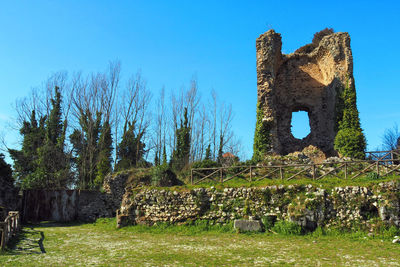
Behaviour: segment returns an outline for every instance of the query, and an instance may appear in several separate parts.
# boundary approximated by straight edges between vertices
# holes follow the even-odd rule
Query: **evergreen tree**
[[[222,162],[223,151],[222,149],[223,145],[222,147],[223,141],[223,136],[220,136],[220,143],[218,151],[217,162],[221,164]]]
[[[113,170],[111,165],[112,159],[112,149],[113,151],[111,128],[109,122],[105,121],[102,128],[99,140],[99,156],[97,167],[97,175],[94,183],[97,188],[101,187],[105,176]]]
[[[165,165],[163,166],[167,165],[167,159],[166,148],[165,143],[163,147],[162,160],[162,165]]]
[[[4,158],[4,154],[0,153],[0,179],[8,184],[13,184],[12,171],[11,166],[5,162]]]
[[[209,144],[206,150],[205,155],[205,156],[204,160],[211,160],[211,148],[210,144]]]
[[[46,133],[45,125],[46,117],[41,117],[37,122],[35,109],[31,111],[30,121],[24,121],[22,126],[20,130],[20,133],[23,137],[22,145],[21,150],[9,149],[8,151],[10,155],[14,162],[14,176],[17,184],[20,184],[23,189],[28,189],[33,187],[40,187],[40,181],[37,182],[31,181],[29,176],[34,173],[37,167],[38,153],[38,149],[43,146],[45,141]],[[33,185],[38,184],[37,186]]]
[[[74,156],[73,161],[76,170],[78,174],[78,187],[81,189],[93,189],[97,187],[94,182],[98,173],[97,165],[99,156],[99,137],[101,130],[101,121],[102,117],[100,112],[97,113],[95,119],[89,110],[82,113],[79,123],[81,129],[75,129],[70,136],[70,141],[73,147]]]
[[[64,125],[62,121],[62,115],[61,104],[62,100],[61,98],[61,94],[58,87],[56,85],[55,90],[55,98],[51,100],[52,109],[51,109],[49,117],[46,123],[46,141],[51,144],[55,146],[63,146],[65,137],[64,139],[63,133]]]
[[[181,118],[180,128],[176,129],[176,142],[171,161],[171,165],[174,170],[179,171],[189,164],[190,148],[190,127],[188,124],[188,120],[187,107],[184,110],[184,115],[183,122]]]
[[[44,145],[38,148],[38,159],[36,162],[37,166],[34,172],[31,176],[31,180],[40,183],[38,184],[35,183],[34,187],[50,189],[57,188],[59,189],[66,188],[70,185],[71,181],[70,165],[69,164],[70,157],[64,152],[65,144],[65,131],[66,123],[62,123],[62,114],[61,105],[62,101],[61,94],[58,87],[55,87],[55,97],[51,99],[52,108],[49,116],[46,122],[46,136]]]
[[[353,158],[363,159],[365,156],[366,142],[365,137],[362,131],[359,119],[359,115],[356,103],[356,93],[354,85],[354,81],[350,87],[349,79],[340,97],[339,103],[341,103],[342,110],[337,113],[343,116],[339,117],[338,124],[338,128],[339,130],[335,138],[334,147],[341,155]]]
[[[156,152],[154,162],[154,166],[159,166],[160,165],[160,161],[157,154]]]
[[[127,131],[123,135],[122,139],[118,147],[117,155],[118,161],[116,167],[117,170],[122,170],[127,169],[138,166],[142,164],[146,164],[143,157],[145,152],[145,144],[141,140],[144,134],[143,132],[135,133],[135,126],[133,123],[129,123]]]

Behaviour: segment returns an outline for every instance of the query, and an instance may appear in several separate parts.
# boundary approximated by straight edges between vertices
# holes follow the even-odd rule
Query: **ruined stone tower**
[[[312,43],[300,48],[293,53],[286,55],[281,52],[282,43],[280,34],[270,29],[256,40],[257,60],[257,80],[258,94],[257,121],[254,148],[259,151],[284,155],[295,151],[299,151],[310,145],[316,146],[329,156],[337,154],[334,148],[334,141],[339,128],[339,124],[343,116],[342,104],[339,96],[346,87],[354,88],[353,69],[353,62],[349,34],[341,32],[335,33],[329,30],[325,30],[315,35]],[[291,128],[292,113],[297,111],[306,111],[309,117],[310,127],[310,134],[302,139],[297,139],[292,135]],[[356,110],[355,101],[354,96],[354,105]],[[358,121],[358,110],[356,116]]]

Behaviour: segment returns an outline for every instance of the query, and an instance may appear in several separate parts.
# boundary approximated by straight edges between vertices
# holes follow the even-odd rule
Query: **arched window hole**
[[[302,110],[298,111],[292,112],[291,129],[292,134],[295,138],[300,139],[302,139],[309,135],[311,130],[310,131],[310,126],[309,115],[307,111],[303,111]]]

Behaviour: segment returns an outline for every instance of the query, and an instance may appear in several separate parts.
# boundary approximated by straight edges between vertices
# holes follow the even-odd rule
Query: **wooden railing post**
[[[5,247],[6,240],[5,242],[6,234],[6,224],[4,223],[0,223],[2,231],[1,238],[0,243],[1,241],[1,249],[2,251]]]
[[[272,169],[273,171],[258,179],[263,179],[272,174],[271,177],[283,180],[285,177],[285,168],[296,168],[294,169],[304,168],[304,170],[295,174],[295,175],[290,176],[290,170],[288,173],[289,180],[292,178],[297,177],[305,171],[312,170],[312,177],[314,181],[330,174],[334,171],[341,171],[344,166],[344,179],[354,179],[359,176],[366,173],[368,171],[373,171],[374,166],[378,175],[380,175],[380,165],[382,164],[384,168],[382,174],[383,176],[395,171],[400,173],[400,166],[395,168],[388,172],[388,165],[394,164],[396,162],[395,166],[400,165],[400,160],[396,157],[400,157],[399,150],[393,150],[391,151],[387,151],[365,152],[370,155],[370,158],[366,160],[348,161],[317,164],[313,163],[307,164],[292,164],[263,166],[238,166],[230,167],[228,173],[230,174],[232,169],[239,169],[239,171],[234,171],[233,175],[224,178],[224,167],[214,168],[191,168],[190,179],[191,184],[195,184],[205,179],[211,179],[214,181],[218,181],[218,172],[220,173],[219,178],[221,183],[222,183],[240,175],[247,173],[247,168],[250,171],[249,178],[244,178],[247,182],[249,179],[252,183],[254,176],[258,174],[253,175],[253,170],[257,168],[266,169]],[[331,166],[334,165],[334,170],[328,171],[327,174],[324,166]],[[195,182],[194,172],[203,177],[201,179]],[[356,170],[359,168],[352,168],[352,166],[359,166],[368,166],[361,171]],[[212,173],[208,175],[204,175],[200,172],[205,170],[212,170]],[[318,174],[319,167],[320,168],[325,171],[325,174]],[[275,177],[279,169],[280,178]],[[333,173],[334,176],[338,176],[337,173]],[[337,167],[336,164],[340,164]]]
[[[316,167],[314,163],[312,166],[312,176],[314,181],[316,177],[315,178],[316,174]]]
[[[376,168],[378,176],[379,176],[379,159],[376,163]]]
[[[0,246],[1,250],[3,250],[10,239],[10,238],[16,234],[20,227],[20,217],[19,212],[15,212],[11,211],[8,215],[4,222],[0,222],[0,228],[1,232],[0,241]]]
[[[12,220],[11,222],[11,216],[7,222],[7,226],[8,226],[7,232],[6,243],[8,242],[11,236],[12,232],[11,224]]]

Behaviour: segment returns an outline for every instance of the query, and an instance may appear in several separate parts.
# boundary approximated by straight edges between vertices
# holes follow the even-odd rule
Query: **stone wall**
[[[116,211],[121,205],[122,198],[125,192],[126,182],[129,175],[122,173],[114,175],[106,175],[103,187],[105,192],[93,190],[25,190],[23,196],[22,210],[23,220],[36,222],[45,220],[52,221],[60,221],[65,222],[76,221],[91,222],[101,217],[112,217],[116,215]]]
[[[57,221],[61,222],[82,221],[93,221],[99,217],[109,217],[113,216],[104,194],[98,191],[80,190],[26,190],[23,192],[22,215],[23,221],[30,221],[34,222],[43,221]]]
[[[107,202],[114,214],[115,217],[115,214],[116,210],[120,208],[122,199],[127,185],[127,181],[129,176],[129,172],[125,172],[127,173],[109,174],[104,178],[103,188],[107,198]]]
[[[400,181],[380,184],[370,188],[357,186],[339,187],[329,190],[321,189],[310,185],[304,186],[291,185],[287,186],[270,186],[262,188],[226,188],[222,191],[212,188],[200,188],[182,192],[156,189],[144,189],[136,192],[132,191],[125,194],[119,211],[117,215],[117,222],[120,227],[129,224],[146,224],[151,225],[158,222],[180,223],[190,220],[210,220],[217,223],[224,223],[235,219],[251,217],[257,219],[267,216],[275,216],[279,220],[287,220],[295,222],[307,229],[313,230],[318,226],[336,226],[350,228],[357,225],[364,227],[371,228],[379,222],[400,226]]]

